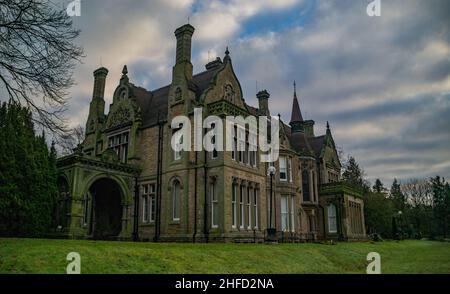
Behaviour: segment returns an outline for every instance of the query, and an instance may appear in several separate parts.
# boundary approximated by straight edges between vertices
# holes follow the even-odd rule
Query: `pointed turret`
[[[303,131],[303,118],[301,113],[299,104],[296,91],[296,84],[294,80],[294,93],[292,111],[290,124],[293,132],[302,131]]]

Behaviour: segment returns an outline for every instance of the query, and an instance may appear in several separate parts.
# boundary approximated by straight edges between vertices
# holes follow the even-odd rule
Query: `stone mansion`
[[[265,240],[268,228],[275,228],[278,240],[311,241],[326,239],[347,240],[365,238],[364,207],[360,192],[340,181],[341,166],[329,125],[324,135],[316,136],[313,121],[303,119],[295,87],[293,93],[292,115],[289,124],[280,120],[280,157],[274,164],[260,162],[259,151],[187,151],[175,152],[171,147],[171,140],[174,133],[170,123],[175,116],[184,115],[193,119],[193,109],[201,107],[204,115],[216,115],[225,120],[225,116],[270,116],[269,102],[270,94],[265,90],[257,93],[258,107],[250,106],[245,102],[239,80],[235,74],[228,48],[224,56],[206,64],[205,71],[194,75],[191,60],[191,43],[195,28],[188,24],[176,29],[176,55],[171,84],[151,91],[135,85],[130,81],[126,66],[112,98],[114,99],[106,115],[104,93],[108,70],[102,67],[94,71],[93,93],[87,118],[85,140],[73,153],[58,160],[58,184],[60,192],[57,217],[58,225],[57,233],[60,237],[123,240],[204,242],[259,242]],[[235,136],[234,140],[247,146],[253,143],[243,131],[244,136]],[[268,177],[268,169],[273,164],[276,173]]]

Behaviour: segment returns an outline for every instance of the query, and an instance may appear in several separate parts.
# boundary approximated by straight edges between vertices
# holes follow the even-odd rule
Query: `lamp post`
[[[274,239],[275,235],[276,229],[272,227],[273,204],[273,178],[276,172],[276,168],[273,166],[269,166],[268,171],[268,176],[270,176],[270,189],[269,208],[269,223],[267,231],[268,238],[270,239]]]
[[[398,211],[397,213],[393,215],[392,220],[392,227],[393,235],[394,239],[399,240],[403,239],[402,238],[402,234],[401,221],[402,211]]]

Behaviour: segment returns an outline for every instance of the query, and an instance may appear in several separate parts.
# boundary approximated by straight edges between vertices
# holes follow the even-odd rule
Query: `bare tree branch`
[[[66,109],[68,90],[74,83],[72,77],[73,71],[76,63],[81,61],[84,50],[73,43],[81,31],[72,28],[72,21],[64,9],[55,10],[49,0],[0,0],[0,87],[5,89],[9,100],[30,108],[33,113],[33,118],[36,123],[45,128],[60,135],[67,131],[63,114]]]

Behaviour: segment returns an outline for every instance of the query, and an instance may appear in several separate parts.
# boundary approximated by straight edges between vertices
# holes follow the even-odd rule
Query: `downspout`
[[[163,142],[163,133],[164,131],[163,126],[163,122],[160,121],[160,114],[158,111],[158,146],[157,179],[157,188],[156,207],[157,205],[156,213],[155,234],[154,238],[154,242],[158,242],[160,234],[161,214],[161,198],[162,186],[161,188],[162,182],[162,164]]]
[[[134,209],[134,215],[133,234],[133,241],[137,242],[139,239],[138,231],[138,227],[139,215],[138,216],[139,210],[139,194],[138,179],[139,178],[135,177],[135,182]]]
[[[208,243],[208,237],[209,239],[208,232],[208,194],[207,189],[208,181],[207,170],[207,166],[208,152],[204,151],[203,150],[204,154],[204,202],[204,230],[205,242]]]
[[[337,218],[339,221],[337,222],[338,226],[338,237],[340,241],[344,241],[345,239],[343,228],[343,212],[342,212],[344,204],[343,201],[343,197],[345,196],[341,195],[343,196],[338,196],[336,200],[337,206]]]
[[[193,240],[192,240],[194,244],[196,242],[197,228],[197,176],[198,170],[197,166],[198,160],[198,153],[196,150],[195,155],[195,170],[194,181],[195,179],[194,188],[194,227]]]
[[[326,223],[325,214],[325,207],[323,206],[319,203],[318,206],[321,208],[322,212],[322,223],[323,235],[323,239],[328,239],[328,232],[326,232],[326,228],[325,221]]]
[[[155,219],[154,236],[153,241],[157,243],[158,235],[158,227],[159,211],[159,207],[160,203],[159,198],[160,192],[159,194],[160,182],[160,164],[159,166],[160,158],[161,146],[160,142],[161,138],[161,125],[159,121],[159,111],[158,113],[158,139],[157,160],[157,178],[156,182],[157,186],[156,205],[156,214]]]

